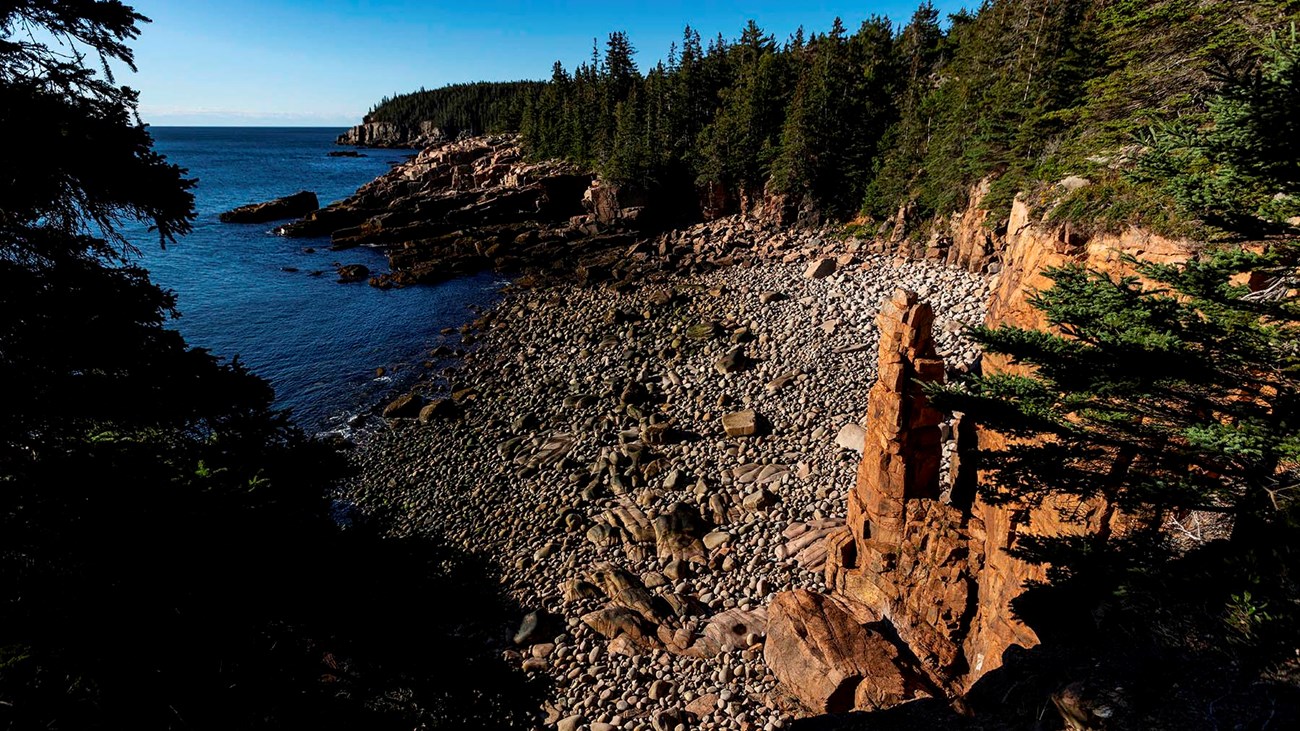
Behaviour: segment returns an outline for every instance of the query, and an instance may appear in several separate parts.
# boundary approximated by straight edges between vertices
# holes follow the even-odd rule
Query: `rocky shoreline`
[[[365,122],[350,128],[337,138],[335,144],[375,148],[417,148],[445,141],[446,137],[441,130],[431,123],[425,122],[413,126],[401,125],[389,122]]]
[[[980,499],[979,452],[1004,447],[1001,436],[932,409],[921,386],[971,369],[1003,373],[1009,364],[983,356],[965,336],[971,325],[1046,327],[1031,297],[1048,284],[1042,269],[1072,263],[1115,274],[1131,273],[1126,256],[1170,263],[1189,256],[1189,244],[1138,230],[1090,237],[1035,221],[1025,200],[1015,200],[1005,230],[989,227],[990,212],[974,206],[916,238],[902,210],[885,240],[860,240],[844,229],[787,227],[783,201],[763,199],[731,217],[701,206],[704,223],[669,229],[664,203],[647,200],[561,163],[526,161],[511,137],[487,137],[433,146],[342,201],[281,229],[286,236],[331,234],[335,248],[383,246],[393,271],[369,278],[372,287],[402,286],[488,269],[515,277],[506,299],[460,332],[471,349],[457,366],[389,405],[387,425],[353,453],[359,476],[346,487],[347,497],[397,533],[445,540],[497,567],[503,590],[520,614],[518,627],[501,627],[491,653],[551,690],[537,724],[557,729],[774,729],[806,716],[906,706],[929,725],[950,726],[973,686],[1002,668],[1013,647],[1034,648],[1041,640],[1009,607],[1020,588],[1044,572],[1007,551],[1023,536],[1105,530],[1106,505],[1008,505]]]
[[[446,382],[418,395],[430,405],[395,420],[353,453],[359,476],[345,490],[361,510],[382,513],[394,532],[433,535],[493,561],[511,598],[532,612],[517,628],[503,628],[498,652],[524,672],[543,675],[553,688],[544,723],[562,729],[779,728],[810,711],[788,696],[764,661],[767,606],[779,591],[823,588],[824,536],[841,527],[858,463],[868,393],[875,378],[879,308],[900,287],[916,291],[936,309],[936,342],[949,370],[965,370],[979,358],[962,329],[983,322],[990,289],[987,277],[937,264],[875,255],[826,231],[792,234],[736,219],[675,232],[626,252],[636,275],[516,288],[474,324],[476,345]],[[746,414],[758,431],[750,437],[722,421],[725,414]]]

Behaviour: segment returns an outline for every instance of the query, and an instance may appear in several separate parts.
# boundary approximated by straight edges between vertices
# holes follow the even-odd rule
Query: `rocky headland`
[[[280,229],[286,236],[331,234],[335,248],[378,245],[388,250],[391,272],[370,277],[372,286],[404,286],[491,268],[517,275],[502,303],[449,337],[441,352],[472,345],[458,364],[387,405],[388,425],[354,452],[359,476],[346,487],[347,498],[390,523],[395,534],[432,534],[492,561],[512,599],[530,612],[501,633],[495,651],[525,672],[549,679],[544,725],[562,729],[779,728],[810,714],[884,709],[928,697],[960,710],[962,697],[1016,648],[1034,647],[1040,640],[1010,609],[1009,600],[1042,571],[1006,553],[1020,535],[1111,529],[1119,517],[1106,504],[1022,506],[986,503],[978,497],[975,449],[998,449],[999,439],[932,408],[919,384],[975,369],[998,369],[966,337],[966,328],[983,323],[1043,326],[1028,302],[1044,266],[1074,261],[1121,272],[1125,254],[1172,262],[1191,253],[1186,244],[1137,232],[1095,238],[1037,225],[1018,201],[1006,233],[985,227],[987,212],[970,209],[918,245],[902,210],[888,239],[863,241],[834,228],[792,229],[762,212],[770,206],[652,235],[643,228],[656,212],[643,202],[566,164],[524,161],[511,137],[469,139],[431,147],[343,201]]]
[[[330,236],[335,251],[366,245],[387,250],[392,271],[370,279],[373,285],[383,287],[435,282],[489,268],[511,273],[538,266],[554,271],[569,270],[612,247],[631,243],[631,236],[583,225],[585,197],[595,179],[572,166],[554,162],[525,162],[513,137],[503,136],[470,139],[432,146],[363,187],[347,199],[317,211],[298,221],[276,229],[287,237]]]
[[[390,148],[419,148],[445,141],[444,133],[432,123],[425,122],[412,126],[397,124],[389,122],[366,122],[349,129],[337,138],[337,144],[361,147]]]
[[[251,203],[219,214],[219,220],[225,223],[263,223],[300,217],[306,215],[319,208],[318,196],[312,191],[302,191],[290,195],[260,203]]]

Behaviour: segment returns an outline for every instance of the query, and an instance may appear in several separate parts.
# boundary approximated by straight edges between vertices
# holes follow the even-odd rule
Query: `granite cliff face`
[[[930,407],[920,385],[944,379],[943,366],[932,348],[931,309],[913,293],[899,290],[880,311],[879,377],[869,396],[863,456],[847,507],[847,526],[827,536],[825,575],[831,599],[864,626],[888,623],[900,657],[911,657],[929,685],[948,697],[959,697],[984,675],[1001,666],[1007,650],[1036,646],[1040,638],[1014,616],[1009,605],[1027,582],[1044,578],[1043,568],[1015,559],[1008,551],[1022,536],[1079,534],[1122,529],[1122,517],[1104,503],[1021,505],[992,505],[977,497],[978,474],[962,459],[974,449],[997,450],[1007,446],[1003,435],[952,422],[947,432],[957,445],[950,472],[941,475],[945,415]],[[936,260],[973,271],[997,274],[985,323],[1040,329],[1047,324],[1029,302],[1033,293],[1050,285],[1041,269],[1073,262],[1114,274],[1127,274],[1124,255],[1162,262],[1182,261],[1194,253],[1192,245],[1137,231],[1086,238],[1065,227],[1048,228],[1031,221],[1029,207],[1017,200],[1004,236],[985,226],[989,213],[975,208],[953,217],[948,232],[919,247],[902,238],[875,246],[903,257]],[[783,680],[831,651],[814,643],[767,652],[774,673]],[[823,710],[838,702],[843,711],[845,691],[790,681],[784,684],[808,709]],[[827,673],[853,678],[858,699],[875,696],[896,683],[894,674],[853,676],[851,661]],[[772,604],[772,626],[811,621],[808,617],[784,617],[783,612],[801,613],[810,602],[780,599]],[[1007,363],[986,356],[982,365],[986,372],[1012,369]],[[859,701],[849,707],[867,711],[878,705]]]
[[[442,131],[431,122],[425,121],[414,127],[387,122],[367,122],[353,127],[338,137],[336,144],[364,147],[403,148],[418,148],[444,141],[446,138]]]
[[[1046,268],[1073,262],[1114,275],[1131,274],[1122,259],[1127,256],[1160,263],[1173,263],[1187,260],[1196,251],[1193,244],[1163,237],[1140,230],[1130,230],[1121,234],[1081,235],[1065,225],[1047,229],[1031,221],[1031,210],[1023,201],[1017,200],[1011,210],[1005,238],[998,249],[1001,272],[996,290],[990,300],[989,324],[1004,324],[1040,328],[1046,325],[1043,315],[1029,305],[1028,298],[1033,292],[1050,286],[1050,281],[1041,272]],[[970,249],[971,235],[954,236],[957,248]]]

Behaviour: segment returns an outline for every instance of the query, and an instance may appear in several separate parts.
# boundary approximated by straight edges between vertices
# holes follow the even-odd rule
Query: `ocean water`
[[[236,206],[309,190],[316,192],[322,205],[344,198],[406,157],[409,151],[365,150],[362,158],[328,157],[339,129],[307,128],[204,128],[152,127],[157,149],[199,181],[195,192],[198,217],[192,233],[161,251],[155,238],[141,232],[132,235],[155,282],[176,292],[181,316],[171,322],[191,343],[225,359],[235,358],[275,386],[278,406],[289,409],[297,423],[310,432],[350,432],[357,416],[373,412],[375,405],[406,389],[423,373],[429,350],[443,343],[440,329],[458,326],[475,316],[470,306],[490,306],[504,282],[490,273],[434,285],[382,291],[364,284],[337,284],[334,264],[364,264],[374,272],[388,269],[382,252],[365,248],[330,252],[328,239],[287,239],[270,233],[276,224],[223,224],[217,214]]]

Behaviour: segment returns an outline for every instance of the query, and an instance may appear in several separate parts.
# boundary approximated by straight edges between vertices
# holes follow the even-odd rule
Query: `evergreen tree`
[[[1073,646],[1093,668],[1109,658],[1086,660],[1100,642],[1115,656],[1135,650],[1176,663],[1193,663],[1180,682],[1221,686],[1260,682],[1260,675],[1294,660],[1300,590],[1295,552],[1300,516],[1295,467],[1300,451],[1300,309],[1293,290],[1300,272],[1300,249],[1289,243],[1258,253],[1236,250],[1209,251],[1183,264],[1155,264],[1128,259],[1138,276],[1115,278],[1075,266],[1046,270],[1053,285],[1031,301],[1052,329],[978,328],[974,335],[986,353],[1003,357],[1013,368],[929,390],[936,404],[1007,437],[1008,447],[977,454],[983,500],[1012,507],[1051,506],[1067,527],[1052,535],[1017,535],[1013,555],[1046,567],[1047,582],[1032,582],[1012,606],[1055,650]],[[1230,539],[1195,538],[1193,520],[1232,526]],[[1248,272],[1274,284],[1256,292],[1237,282]]]
[[[743,31],[740,40],[730,48],[730,65],[734,73],[733,81],[719,93],[719,107],[701,137],[701,180],[719,183],[727,188],[753,193],[762,189],[772,159],[778,150],[780,127],[784,113],[788,68],[783,57],[777,56],[775,38],[766,34],[751,20]]]
[[[899,206],[909,202],[916,179],[923,171],[923,161],[928,144],[930,128],[929,107],[924,103],[934,83],[933,78],[942,62],[943,35],[939,27],[937,12],[928,1],[916,11],[896,42],[896,61],[899,77],[897,84],[897,104],[899,120],[885,135],[881,145],[887,152],[877,164],[877,170],[868,187],[864,209],[871,215],[881,219],[892,215]]]
[[[893,114],[888,91],[877,86],[886,72],[892,44],[887,21],[877,20],[865,24],[859,34],[850,40],[841,21],[837,18],[829,34],[812,38],[804,50],[802,67],[781,133],[781,153],[773,171],[773,182],[779,190],[805,196],[837,217],[855,211],[860,205],[876,144]]]
[[[651,159],[645,113],[640,94],[634,86],[627,97],[616,104],[615,119],[614,147],[602,171],[603,177],[614,182],[627,183],[640,187],[650,185]]]
[[[519,81],[515,82],[482,82],[452,85],[432,90],[424,90],[385,98],[365,115],[365,122],[388,122],[414,130],[422,123],[428,123],[453,138],[461,134],[479,134],[519,129],[523,122],[524,106],[543,86],[541,82]]]
[[[1294,27],[1289,35],[1273,35],[1265,46],[1265,54],[1258,66],[1225,75],[1221,89],[1208,105],[1207,121],[1201,124],[1187,118],[1156,127],[1145,139],[1147,149],[1128,176],[1131,180],[1159,187],[1189,215],[1224,229],[1261,233],[1300,213],[1300,85],[1300,45]]]
[[[1058,579],[1088,562],[1074,553],[1090,542],[1125,548],[1127,564],[1155,568],[1169,556],[1167,522],[1193,511],[1227,514],[1236,525],[1235,540],[1249,543],[1259,526],[1284,513],[1296,501],[1283,468],[1300,457],[1300,391],[1298,385],[1300,309],[1289,290],[1299,273],[1300,249],[1287,245],[1259,253],[1234,250],[1207,253],[1183,264],[1156,264],[1128,259],[1138,275],[1116,279],[1075,266],[1046,270],[1054,285],[1031,300],[1045,317],[1051,332],[1013,327],[978,328],[974,335],[986,353],[1005,357],[1018,371],[966,378],[957,385],[932,390],[937,402],[1012,438],[1008,450],[986,453],[979,462],[989,476],[983,498],[994,503],[1033,504],[1099,498],[1129,519],[1122,533],[1106,531],[1083,539],[1067,536],[1025,541],[1016,551],[1027,559],[1050,562]],[[1232,278],[1250,272],[1274,277],[1275,285],[1255,295]]]
[[[610,34],[607,40],[602,71],[609,86],[611,95],[617,100],[625,99],[640,76],[634,59],[635,51],[625,32],[618,31]]]
[[[187,232],[194,216],[191,180],[153,149],[150,133],[136,118],[137,94],[108,75],[111,68],[134,68],[130,45],[147,19],[116,0],[27,0],[0,6],[0,132],[42,151],[41,155],[9,155],[0,189],[0,374],[12,385],[0,423],[0,725],[9,728],[409,728],[451,718],[475,727],[534,726],[526,707],[540,703],[505,667],[482,659],[468,635],[485,621],[496,627],[506,610],[480,566],[434,543],[385,543],[363,522],[344,534],[330,516],[326,487],[344,470],[336,452],[308,439],[272,407],[272,390],[263,380],[187,344],[166,322],[173,314],[174,297],[149,281],[125,235],[127,227],[152,227],[164,244]],[[455,609],[428,606],[439,574],[454,582],[463,604]],[[453,677],[428,666],[428,657],[450,655],[459,671]]]
[[[976,11],[951,14],[945,27],[932,3],[923,3],[899,31],[881,18],[869,19],[850,37],[841,22],[824,35],[797,30],[782,46],[751,21],[732,42],[720,34],[706,43],[688,26],[663,67],[641,75],[627,34],[613,32],[569,78],[553,72],[551,82],[455,87],[387,100],[371,114],[413,125],[428,114],[476,129],[521,129],[530,155],[559,156],[603,172],[626,169],[632,148],[640,146],[637,178],[652,186],[721,185],[736,199],[773,187],[833,217],[846,218],[860,211],[881,222],[903,209],[915,225],[938,220],[969,204],[992,210],[991,227],[1004,222],[1017,192],[1038,203],[1052,222],[1072,221],[1076,228],[1117,228],[1137,223],[1179,234],[1198,216],[1228,228],[1276,226],[1294,216],[1293,188],[1278,175],[1231,156],[1269,138],[1273,160],[1288,160],[1294,151],[1279,141],[1293,138],[1289,71],[1232,73],[1230,86],[1210,83],[1216,58],[1234,69],[1261,70],[1258,29],[1283,29],[1300,14],[1289,0],[1242,4],[1217,3],[990,0]],[[1134,166],[1126,146],[1156,119],[1162,123],[1139,140],[1154,151]],[[1099,184],[1064,194],[1052,184],[1071,175],[1092,178]],[[633,121],[618,108],[635,92],[640,119]],[[1233,121],[1237,117],[1274,120],[1250,131]],[[967,200],[977,182],[991,182],[983,201]],[[640,141],[620,140],[620,129],[637,135]]]

